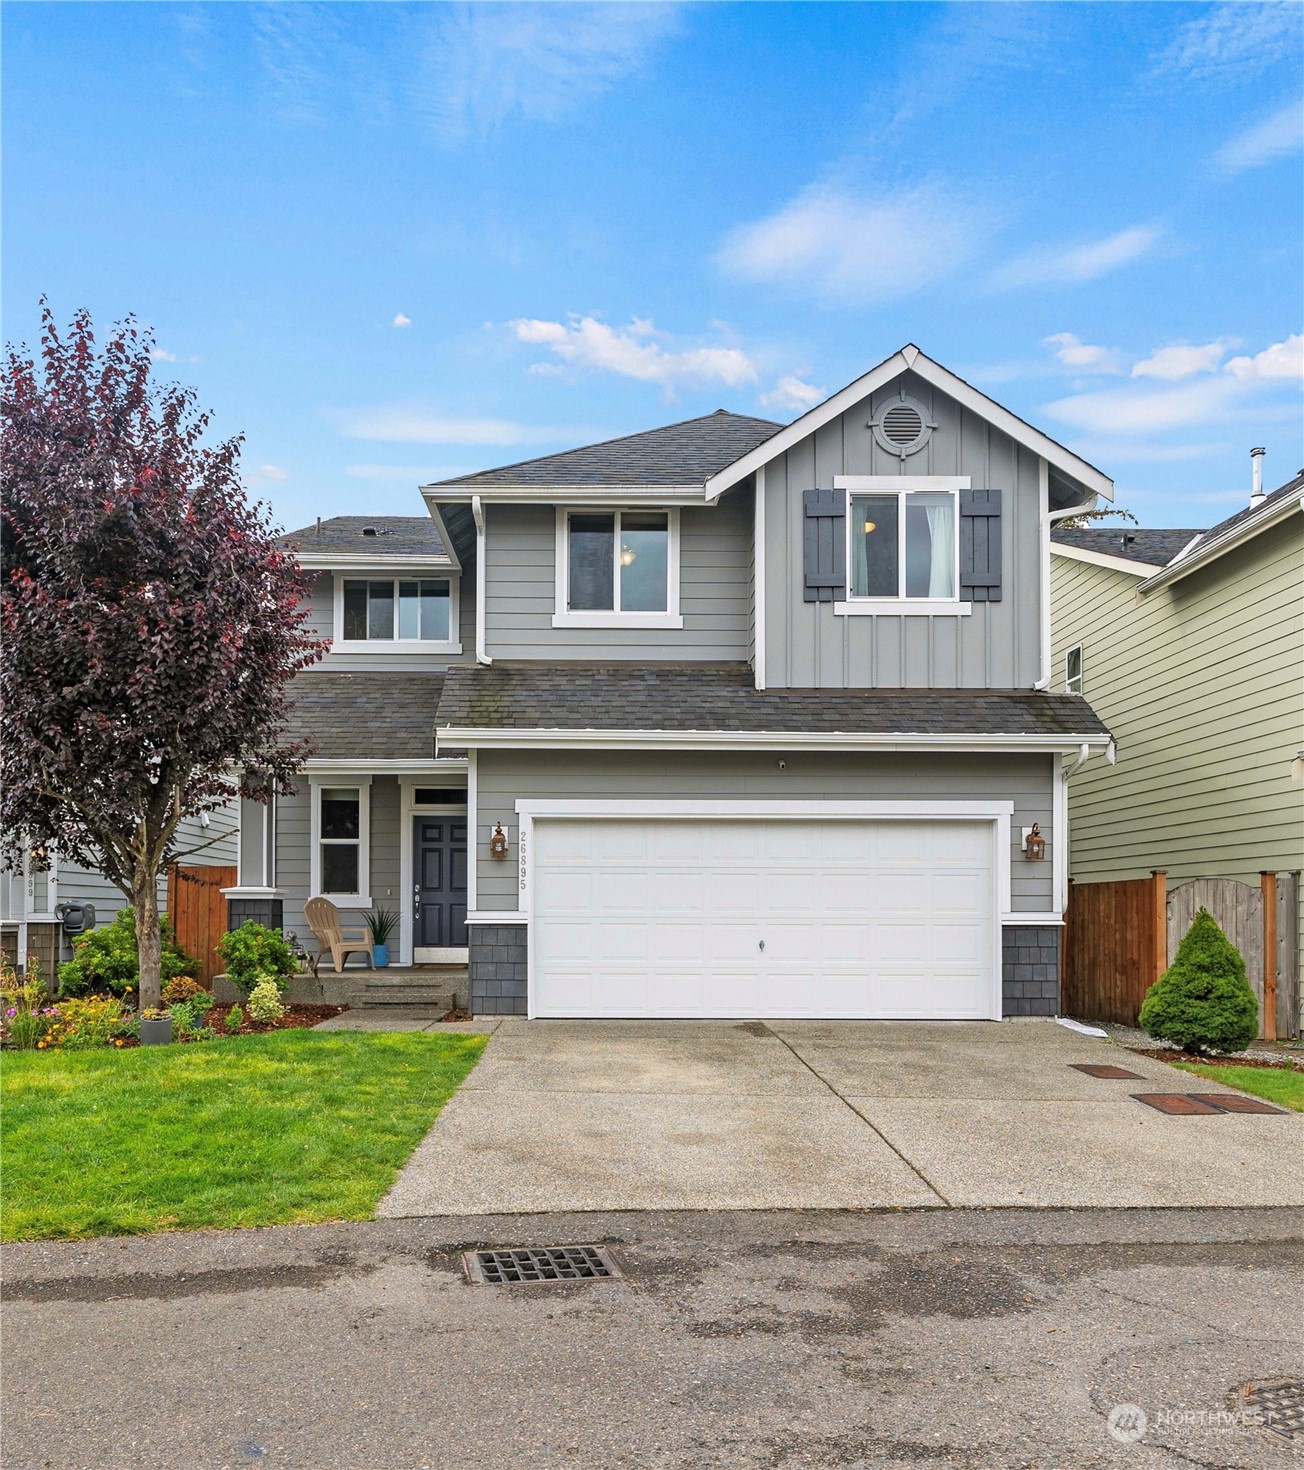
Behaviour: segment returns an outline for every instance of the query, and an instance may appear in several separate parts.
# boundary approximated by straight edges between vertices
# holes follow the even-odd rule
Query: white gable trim
[[[1094,493],[1112,501],[1114,497],[1114,482],[1093,466],[1030,425],[922,353],[911,343],[706,481],[705,499],[714,502],[723,492],[905,372],[910,370]]]
[[[1052,541],[1050,549],[1052,555],[1118,571],[1144,579],[1163,569],[1158,565],[1143,563],[1067,544]]]

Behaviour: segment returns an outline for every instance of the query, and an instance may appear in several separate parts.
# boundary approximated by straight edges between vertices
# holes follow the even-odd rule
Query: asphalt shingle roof
[[[288,532],[278,538],[280,544],[305,554],[359,554],[371,558],[409,555],[442,556],[447,554],[434,521],[429,515],[414,516],[338,516],[322,520],[320,529],[315,525]],[[367,527],[378,534],[365,534]]]
[[[440,730],[469,728],[680,732],[715,731],[889,735],[1044,735],[1055,740],[1084,738],[1108,732],[1082,697],[1020,690],[755,690],[750,666],[741,663],[680,665],[495,663],[491,666],[459,666],[448,669],[436,719]]]
[[[444,681],[443,673],[350,672],[332,673],[309,671],[299,676],[292,687],[294,702],[287,728],[290,738],[311,738],[315,743],[314,756],[324,759],[431,759],[434,754],[434,731],[436,711]]]
[[[1205,535],[1208,539],[1232,529],[1261,510],[1267,505],[1298,496],[1304,489],[1304,470],[1301,470],[1295,477],[1266,496],[1264,501],[1257,506],[1246,506],[1235,514],[1212,527]]]
[[[1134,527],[1113,527],[1109,528],[1056,528],[1051,532],[1053,542],[1158,567],[1166,566],[1195,536],[1203,533],[1197,529],[1146,529]]]
[[[718,410],[713,414],[547,456],[438,482],[427,488],[433,490],[501,487],[606,486],[697,486],[783,428],[779,423]]]

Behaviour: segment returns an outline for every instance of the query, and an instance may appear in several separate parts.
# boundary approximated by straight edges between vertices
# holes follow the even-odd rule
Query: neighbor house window
[[[565,611],[574,613],[665,614],[674,612],[674,580],[672,576],[672,517],[668,511],[621,511],[601,513],[573,511],[565,516]]]
[[[321,787],[319,791],[319,838],[320,892],[329,895],[360,895],[362,824],[362,805],[360,789],[355,787]]]
[[[1083,652],[1080,644],[1067,650],[1065,665],[1065,689],[1069,694],[1082,695],[1084,691],[1083,666]]]
[[[343,616],[342,637],[345,642],[363,641],[376,642],[406,641],[447,642],[450,637],[451,584],[445,580],[388,579],[346,579],[343,584]]]
[[[957,596],[958,568],[957,541],[957,495],[951,491],[902,491],[851,496],[848,533],[850,597],[854,598],[955,600]]]

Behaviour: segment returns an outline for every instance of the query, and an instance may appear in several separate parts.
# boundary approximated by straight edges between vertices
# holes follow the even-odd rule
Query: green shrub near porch
[[[82,996],[92,991],[122,995],[137,988],[139,965],[133,910],[128,907],[120,910],[113,922],[87,932],[75,940],[73,959],[58,966],[58,987],[61,995]],[[170,918],[165,914],[160,916],[161,938],[161,984],[165,986],[178,976],[194,975],[199,968],[196,960],[186,954],[176,942]]]

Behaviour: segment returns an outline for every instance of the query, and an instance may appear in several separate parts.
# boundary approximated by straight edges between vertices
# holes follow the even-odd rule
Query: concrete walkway
[[[1048,1022],[996,1023],[507,1021],[500,1022],[479,1064],[405,1167],[378,1213],[390,1217],[572,1210],[945,1207],[950,1206],[1251,1206],[1304,1204],[1304,1114],[1167,1117],[1132,1099],[1134,1091],[1219,1092],[1227,1089]],[[1071,1063],[1111,1062],[1142,1074],[1143,1081],[1103,1081],[1074,1070]]]

